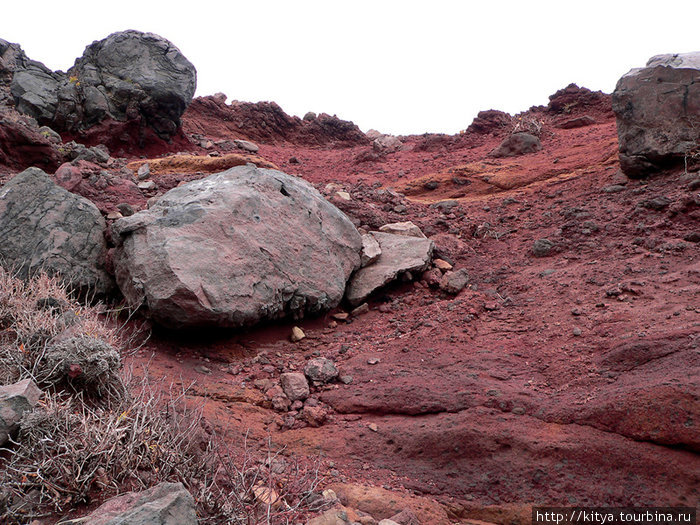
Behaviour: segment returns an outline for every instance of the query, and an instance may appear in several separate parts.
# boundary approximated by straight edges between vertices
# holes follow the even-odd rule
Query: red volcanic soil
[[[259,155],[288,172],[309,180],[326,194],[360,226],[375,228],[387,222],[411,220],[435,241],[440,257],[469,272],[469,286],[455,297],[432,287],[435,275],[392,286],[370,301],[367,313],[337,324],[330,315],[299,323],[308,337],[295,344],[288,339],[292,324],[261,327],[244,333],[175,335],[157,332],[132,363],[149,366],[149,374],[192,386],[192,399],[206,399],[207,418],[230,444],[241,446],[244,433],[263,447],[266,439],[296,455],[321,458],[325,481],[359,483],[437,499],[446,515],[433,523],[469,518],[505,523],[527,521],[529,505],[697,505],[700,485],[700,252],[698,248],[700,209],[698,190],[683,172],[667,172],[645,180],[629,180],[619,172],[615,121],[607,97],[569,89],[549,108],[536,108],[520,117],[541,127],[542,151],[501,160],[488,156],[517,123],[451,136],[403,136],[404,150],[375,156],[368,141],[315,144],[299,122],[285,123],[291,135],[231,130],[230,137],[211,115],[223,102],[200,101],[186,112],[184,131],[216,140],[238,138],[259,139]],[[312,389],[312,397],[328,416],[320,427],[309,426],[300,412],[275,412],[264,392],[277,382],[282,371],[301,370],[312,355],[333,359],[346,381]],[[548,253],[533,254],[534,242],[549,239]],[[350,192],[351,202],[333,196],[340,189]]]

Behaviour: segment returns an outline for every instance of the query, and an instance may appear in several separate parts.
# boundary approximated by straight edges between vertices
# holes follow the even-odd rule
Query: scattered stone
[[[402,222],[386,224],[379,228],[380,232],[411,237],[426,238],[426,237],[419,227],[409,220],[405,222]]]
[[[117,205],[117,208],[122,215],[123,216],[129,216],[134,215],[135,211],[131,205],[127,203],[121,203]]]
[[[172,483],[164,482],[142,492],[132,492],[110,499],[89,515],[85,521],[91,525],[121,525],[125,524],[142,525],[156,524],[161,525],[197,525],[198,521],[196,513],[194,499],[181,483]]]
[[[381,255],[381,248],[375,237],[371,234],[362,234],[362,242],[361,265],[363,267],[370,265],[377,261]]]
[[[198,373],[208,375],[212,373],[211,369],[208,367],[204,365],[197,365],[194,367],[194,371]]]
[[[335,194],[336,197],[344,201],[348,202],[352,200],[351,196],[348,192],[344,191],[337,191]]]
[[[436,268],[423,272],[421,278],[426,284],[432,288],[438,288],[443,278],[443,272]]]
[[[282,505],[282,501],[278,492],[273,488],[269,487],[267,483],[260,481],[254,485],[252,490],[256,501],[265,507],[278,508]]]
[[[37,404],[41,396],[41,391],[31,379],[26,379],[10,385],[0,386],[0,446],[3,446],[8,440],[19,428],[19,424],[22,417],[25,412],[33,409]]]
[[[113,287],[113,283],[103,266],[107,249],[103,233],[106,227],[105,219],[93,203],[58,186],[48,175],[38,168],[30,168],[16,176],[0,188],[0,259],[4,267],[25,279],[43,270],[49,274],[60,276],[70,288],[80,293],[107,294]]]
[[[370,365],[375,365],[379,363],[380,363],[381,360],[378,358],[370,358],[366,361]]]
[[[344,321],[342,322],[348,321],[348,320],[351,315],[345,312],[338,312],[331,315],[332,318],[338,321]]]
[[[357,317],[361,315],[365,314],[369,312],[369,307],[367,303],[364,303],[354,309],[350,313],[352,317]]]
[[[306,525],[351,525],[348,515],[347,509],[341,506],[327,510],[320,515],[306,522]]]
[[[316,383],[322,384],[327,383],[337,378],[339,374],[335,365],[330,359],[319,357],[310,360],[306,365],[304,369],[304,373],[308,379]]]
[[[660,211],[669,206],[672,201],[668,198],[664,196],[659,196],[661,197],[657,197],[642,201],[640,204],[640,206],[651,210]]]
[[[137,184],[137,187],[142,190],[148,191],[152,191],[157,189],[157,185],[154,181],[150,180],[146,181],[142,181]]]
[[[305,375],[299,372],[288,372],[280,375],[280,382],[282,389],[289,400],[294,401],[307,399],[310,393],[309,386]]]
[[[137,176],[138,180],[142,181],[150,177],[150,166],[148,162],[147,162],[138,167]]]
[[[587,115],[583,115],[583,116],[571,118],[559,123],[557,127],[564,129],[571,129],[589,126],[597,123],[596,122],[595,119]]]
[[[406,508],[399,513],[391,517],[390,520],[393,521],[399,525],[421,525],[419,520],[413,511],[409,508]]]
[[[354,380],[353,376],[349,375],[341,375],[343,376],[339,376],[339,381],[344,384],[347,385],[352,384],[353,380]]]
[[[305,333],[303,331],[300,327],[296,326],[295,325],[292,329],[290,337],[290,341],[295,343],[300,341],[306,337]]]
[[[346,296],[350,304],[357,305],[365,301],[372,293],[396,279],[401,274],[407,272],[422,272],[430,265],[434,245],[431,240],[423,238],[409,237],[387,233],[374,232],[373,234],[379,243],[382,251],[381,255],[375,263],[360,269],[353,275],[348,284]]]
[[[397,137],[390,135],[381,135],[373,140],[372,144],[373,150],[377,153],[393,153],[399,151],[403,148],[403,144]]]
[[[233,140],[233,142],[238,148],[254,154],[259,152],[259,146],[249,141],[237,139]]]
[[[108,213],[106,217],[106,219],[111,220],[117,220],[123,217],[123,216],[120,212],[116,211],[111,211],[113,212]]]
[[[617,193],[621,192],[625,190],[625,188],[623,185],[615,184],[603,187],[602,191],[605,193]]]
[[[424,182],[423,187],[423,188],[427,190],[432,191],[438,188],[439,187],[439,183],[438,182],[433,180],[431,180]]]
[[[499,158],[517,156],[538,151],[542,149],[539,138],[528,133],[520,132],[512,134],[508,137],[495,149],[489,155]]]
[[[311,111],[310,111],[306,113],[303,118],[304,121],[312,121],[316,119],[317,117],[316,113]]]
[[[398,523],[390,519],[383,519],[377,524],[380,525],[399,525]]]
[[[130,304],[144,306],[151,317],[160,324],[172,328],[205,326],[240,327],[287,316],[299,319],[308,314],[315,315],[335,307],[343,297],[347,280],[360,263],[361,237],[350,220],[304,180],[274,170],[260,169],[248,164],[181,185],[162,195],[150,208],[115,222],[112,227],[112,237],[117,245],[114,254],[115,273],[122,292]]]
[[[453,265],[446,261],[438,258],[433,260],[433,264],[435,268],[439,269],[440,271],[444,273],[449,271],[453,269]]]
[[[321,427],[326,420],[328,416],[327,411],[323,408],[319,406],[305,406],[303,412],[303,418],[310,426],[315,427]]]
[[[378,426],[374,423],[370,423],[367,425],[370,430],[374,432],[378,432]]]
[[[582,335],[582,331],[580,328],[576,327],[574,327],[572,331],[573,335],[577,337],[581,336]]]
[[[533,244],[532,252],[535,257],[544,257],[549,255],[552,251],[555,246],[553,242],[548,239],[537,239]]]
[[[439,285],[442,290],[450,294],[457,294],[466,287],[469,281],[469,276],[467,271],[464,267],[456,271],[449,271],[445,273]]]
[[[617,118],[620,166],[628,176],[635,178],[643,177],[666,167],[673,163],[682,164],[686,154],[700,143],[700,112],[696,103],[689,103],[700,99],[700,51],[695,53],[658,55],[651,58],[644,68],[632,69],[619,80],[612,96],[612,106]]]

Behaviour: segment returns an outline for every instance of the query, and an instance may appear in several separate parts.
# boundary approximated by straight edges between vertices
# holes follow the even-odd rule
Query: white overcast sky
[[[700,51],[700,0],[647,0],[469,1],[430,0],[278,1],[268,0],[180,2],[138,1],[34,1],[6,0],[0,10],[0,38],[21,44],[28,56],[54,69],[67,70],[88,44],[118,30],[135,29],[157,33],[175,43],[198,70],[198,96],[224,91],[231,100],[278,102],[287,113],[303,116],[307,111],[326,112],[354,122],[365,131],[372,128],[391,133],[456,132],[467,127],[478,111],[497,108],[514,114],[533,105],[546,104],[549,95],[572,81],[595,90],[612,91],[618,78],[633,67],[643,66],[653,54]]]

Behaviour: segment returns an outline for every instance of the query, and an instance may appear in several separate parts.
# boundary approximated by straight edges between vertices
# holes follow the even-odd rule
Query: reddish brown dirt
[[[454,298],[420,281],[395,286],[372,300],[368,313],[337,327],[329,316],[300,323],[308,337],[296,345],[287,340],[292,324],[262,327],[246,333],[179,336],[157,334],[135,363],[149,362],[150,374],[193,386],[193,396],[207,399],[207,418],[234,443],[246,432],[262,443],[267,436],[293,454],[323,456],[324,474],[331,480],[367,484],[436,498],[453,519],[468,517],[500,522],[526,522],[528,504],[620,505],[697,505],[700,476],[699,331],[700,261],[697,240],[700,198],[682,173],[665,173],[645,181],[629,181],[618,173],[616,129],[607,98],[588,95],[577,98],[570,92],[561,92],[556,109],[537,108],[527,115],[542,123],[542,152],[509,159],[487,157],[510,130],[498,125],[490,135],[471,132],[455,137],[434,135],[403,137],[405,150],[364,162],[369,145],[339,148],[302,146],[277,140],[260,144],[260,155],[287,171],[301,176],[331,193],[346,188],[354,200],[339,204],[358,225],[374,226],[394,220],[412,220],[436,241],[440,255],[469,271],[470,286]],[[263,392],[284,371],[303,368],[306,359],[317,354],[333,359],[353,383],[324,386],[312,394],[330,414],[319,429],[272,409]],[[554,247],[546,258],[532,255],[534,240],[551,239]],[[586,114],[595,124],[571,129],[561,129],[560,123]],[[207,136],[207,116],[194,131],[213,139],[227,138],[219,127]],[[435,205],[445,199],[457,199],[458,205],[448,210]],[[197,114],[191,111],[184,122],[197,121]],[[386,190],[405,192],[407,199]]]
[[[616,129],[608,97],[569,86],[554,96],[549,108],[535,108],[521,118],[541,126],[542,151],[505,160],[488,157],[518,121],[507,125],[500,114],[459,136],[430,135],[403,137],[404,151],[375,156],[368,141],[335,140],[332,130],[316,133],[297,119],[270,125],[279,115],[274,107],[238,104],[233,110],[214,97],[196,100],[183,118],[185,136],[199,134],[212,141],[242,138],[258,141],[261,157],[314,183],[359,226],[375,228],[386,222],[413,220],[435,241],[440,256],[469,271],[471,285],[456,296],[444,295],[426,279],[394,285],[371,300],[369,312],[337,326],[330,315],[300,323],[308,337],[297,343],[288,342],[292,323],[260,327],[247,332],[174,334],[158,332],[130,362],[166,384],[191,385],[191,400],[206,401],[206,418],[234,448],[247,432],[251,442],[265,448],[267,439],[297,455],[322,458],[322,472],[328,483],[356,483],[392,489],[402,498],[424,496],[439,501],[444,517],[422,514],[425,524],[470,518],[501,523],[526,523],[529,505],[697,505],[700,486],[700,356],[700,253],[698,249],[700,197],[683,172],[670,172],[633,182],[618,173]],[[307,358],[319,355],[332,359],[352,381],[314,389],[312,395],[329,415],[322,427],[311,427],[294,412],[275,412],[264,393],[285,371],[302,369]],[[553,243],[549,255],[535,257],[533,242],[545,238]],[[426,500],[414,500],[416,512],[436,511]],[[263,111],[266,131],[255,127],[255,113]],[[169,187],[195,176],[171,174]],[[332,195],[340,188],[352,194],[349,203]],[[234,123],[221,120],[221,116],[244,115]]]

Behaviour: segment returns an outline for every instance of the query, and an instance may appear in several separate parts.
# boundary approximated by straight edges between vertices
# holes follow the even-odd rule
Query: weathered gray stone
[[[455,271],[448,271],[444,274],[440,283],[440,288],[444,291],[451,294],[456,294],[466,287],[469,281],[469,276],[467,271],[464,267]]]
[[[364,267],[376,262],[381,254],[381,248],[378,242],[374,236],[370,234],[362,234],[361,266]]]
[[[421,238],[427,238],[419,227],[409,220],[405,222],[401,222],[386,224],[378,228],[381,232],[405,236]]]
[[[32,380],[26,379],[15,384],[4,386],[0,386],[0,446],[4,445],[8,440],[19,428],[19,423],[25,411],[33,409],[38,402],[41,396],[41,391]]]
[[[141,119],[165,140],[175,134],[180,124],[180,117],[191,100],[196,88],[196,69],[171,42],[155,34],[129,30],[113,34],[88,46],[84,53],[66,73],[52,71],[40,62],[28,59],[18,45],[0,41],[0,91],[7,92],[7,84],[17,109],[58,131],[74,131],[88,128],[107,118],[122,121]]]
[[[172,483],[164,482],[145,491],[128,493],[108,500],[91,514],[86,522],[92,525],[196,525],[198,522],[196,514],[194,499],[181,483]]]
[[[700,51],[695,53],[659,55],[651,58],[644,68],[632,69],[619,80],[612,96],[613,109],[617,118],[620,165],[627,176],[639,178],[674,164],[682,163],[686,154],[697,150],[700,139]]]
[[[238,139],[233,141],[238,148],[251,153],[257,153],[259,150],[259,146],[249,141]]]
[[[372,145],[375,152],[380,153],[393,153],[399,151],[403,148],[403,144],[400,139],[394,136],[390,135],[381,135],[374,139]]]
[[[280,375],[280,384],[285,394],[289,399],[291,401],[304,400],[308,397],[310,392],[307,380],[304,374],[299,372],[288,372]]]
[[[376,262],[357,271],[348,284],[346,296],[350,304],[357,305],[365,301],[372,293],[396,279],[403,272],[421,272],[427,268],[431,261],[434,245],[432,241],[428,239],[378,232],[372,232],[380,245],[382,253]]]
[[[107,293],[113,286],[112,280],[103,267],[106,245],[103,234],[106,224],[98,209],[87,199],[69,192],[54,183],[48,175],[38,168],[29,168],[12,179],[0,189],[0,262],[5,268],[12,269],[23,279],[42,270],[61,277],[69,287],[81,292]]]
[[[118,244],[114,257],[117,282],[131,305],[145,304],[153,319],[166,326],[179,328],[205,325],[231,327],[251,325],[265,319],[276,319],[288,316],[297,318],[331,309],[341,301],[348,277],[360,264],[361,237],[347,217],[322,197],[311,185],[300,179],[274,170],[258,169],[249,164],[174,188],[161,197],[148,209],[117,221],[113,225],[114,238]]]
[[[94,42],[87,47],[83,55],[68,72],[69,77],[77,78],[85,98],[84,108],[86,123],[96,122],[108,115],[117,120],[125,120],[131,117],[130,112],[138,111],[149,125],[163,138],[168,138],[175,133],[180,123],[180,117],[187,107],[196,89],[196,69],[171,42],[155,34],[129,30],[112,34],[102,40]]]
[[[528,133],[521,132],[517,133],[514,133],[509,136],[495,149],[490,154],[492,157],[508,157],[521,155],[538,151],[542,149],[542,148],[539,138]]]
[[[316,383],[327,383],[338,377],[338,371],[335,365],[331,360],[324,358],[314,358],[309,360],[304,369],[304,374],[312,381]]]

